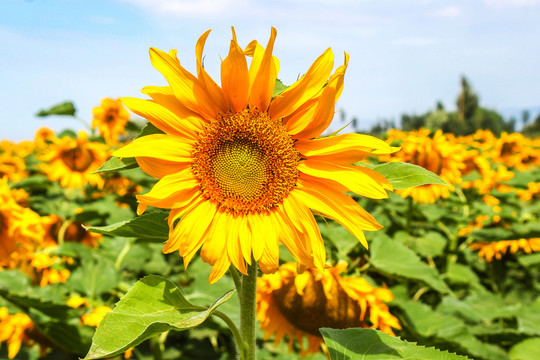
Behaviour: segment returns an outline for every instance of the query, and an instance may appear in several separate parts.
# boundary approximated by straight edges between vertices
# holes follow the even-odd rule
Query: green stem
[[[129,251],[131,247],[131,243],[128,241],[123,248],[117,258],[114,265],[116,271],[120,270],[120,267],[124,258]]]
[[[245,360],[256,360],[256,295],[257,277],[258,269],[257,262],[253,260],[253,264],[248,267],[248,276],[242,276],[242,281],[241,290],[239,294],[240,306],[240,331],[242,338],[246,344],[247,348],[245,354]]]
[[[150,341],[151,351],[153,356],[153,360],[162,360],[163,344],[160,343],[160,338],[161,337],[155,336],[151,338],[150,337]]]
[[[229,272],[231,276],[233,279],[238,296],[239,295],[240,295],[241,290],[241,286],[242,282],[239,275],[237,270],[233,267],[229,267]]]
[[[231,331],[239,350],[241,360],[245,360],[245,355],[247,351],[247,344],[243,340],[238,329],[232,320],[225,314],[220,311],[216,310],[211,314],[218,317],[224,321]]]

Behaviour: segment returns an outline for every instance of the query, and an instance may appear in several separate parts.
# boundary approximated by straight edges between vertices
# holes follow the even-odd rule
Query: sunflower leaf
[[[392,162],[375,165],[369,165],[365,163],[357,163],[357,165],[368,167],[376,171],[387,179],[392,185],[395,190],[399,190],[429,184],[444,185],[449,186],[446,182],[442,180],[439,176],[432,172],[427,170],[420,166],[412,164],[400,162]]]
[[[167,240],[169,231],[168,224],[166,220],[168,216],[168,212],[157,212],[146,213],[132,219],[104,226],[82,226],[88,231],[111,236],[128,237],[142,239],[154,242],[163,242]]]
[[[419,256],[412,250],[398,241],[390,239],[388,236],[376,236],[371,245],[371,257],[370,262],[375,268],[385,273],[410,279],[423,281],[432,288],[442,293],[446,293],[450,290],[441,278],[437,270],[422,262]]]
[[[510,349],[509,354],[509,358],[512,360],[534,360],[540,358],[540,338],[529,338],[515,345]]]
[[[320,331],[328,348],[330,358],[334,360],[343,359],[361,359],[370,360],[387,359],[385,360],[398,359],[435,360],[465,360],[469,358],[433,348],[428,348],[411,343],[377,330],[360,328],[353,328],[341,330],[326,328],[321,328]]]
[[[122,158],[122,159],[113,156],[103,164],[102,164],[100,168],[95,171],[94,174],[101,173],[111,172],[115,172],[123,170],[126,170],[138,167],[138,165],[134,157],[128,158]]]
[[[36,116],[41,117],[45,117],[51,115],[74,116],[76,112],[76,111],[75,107],[73,103],[69,101],[63,103],[55,105],[47,109],[40,110],[36,115]]]
[[[169,280],[159,276],[151,275],[145,277],[136,283],[116,305],[112,312],[107,313],[99,325],[93,338],[91,347],[85,359],[96,359],[118,355],[147,339],[163,332],[171,330],[181,331],[197,326],[207,319],[217,307],[226,301],[233,295],[235,291],[229,291],[207,308],[197,306],[190,303],[175,284]]]

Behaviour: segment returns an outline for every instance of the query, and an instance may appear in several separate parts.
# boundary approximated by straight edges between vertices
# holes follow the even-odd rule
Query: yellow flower
[[[53,142],[56,137],[56,136],[53,130],[46,127],[40,127],[36,132],[34,138],[34,143],[36,147],[37,150],[43,149]]]
[[[540,182],[529,182],[528,184],[528,188],[523,190],[519,190],[516,192],[519,197],[521,201],[527,201],[533,199],[538,199],[540,196]]]
[[[97,307],[92,309],[92,312],[87,314],[82,315],[81,320],[84,325],[94,326],[97,327],[105,315],[107,313],[113,310],[110,307],[106,306],[99,306]]]
[[[403,141],[401,150],[391,156],[384,156],[381,161],[403,161],[418,165],[440,176],[443,180],[449,184],[456,184],[461,182],[461,171],[466,166],[463,162],[465,151],[464,147],[456,143],[454,138],[450,135],[444,134],[440,130],[436,132],[432,138],[429,137],[430,130],[424,129],[419,130],[407,133],[396,130],[389,131],[387,141],[390,143],[399,140]],[[450,194],[452,187],[440,185],[424,185],[397,191],[403,197],[411,197],[421,203],[433,203],[440,198],[447,198]]]
[[[23,207],[17,203],[14,196],[18,192],[13,192],[7,184],[7,177],[0,178],[0,268],[15,268],[26,261],[43,239],[45,234],[42,222],[41,217],[30,209]]]
[[[97,247],[99,243],[102,239],[102,235],[100,234],[89,232],[84,229],[82,223],[75,221],[70,221],[67,223],[58,216],[53,214],[43,218],[44,225],[46,230],[46,236],[45,241],[50,244],[56,245],[60,236],[64,242],[75,242],[83,244],[89,247]]]
[[[89,304],[86,299],[83,298],[79,296],[75,296],[73,297],[72,297],[68,300],[67,305],[73,308],[77,308],[89,306]]]
[[[314,269],[310,269],[297,276],[296,268],[293,263],[282,264],[276,274],[264,275],[258,279],[257,294],[257,316],[261,327],[265,332],[265,340],[274,335],[276,344],[287,334],[291,349],[293,342],[296,338],[303,354],[318,352],[323,341],[318,328],[327,327],[339,329],[354,327],[367,327],[376,328],[393,335],[392,328],[401,329],[399,322],[389,311],[385,302],[393,301],[393,295],[388,289],[375,287],[363,278],[353,277],[345,278],[339,275],[346,270],[347,266],[346,262],[340,262],[336,266],[321,271]],[[307,349],[302,349],[303,337],[307,338],[309,344]]]
[[[88,141],[88,137],[86,133],[80,132],[78,138],[74,139],[67,137],[60,139],[54,139],[54,144],[39,156],[44,163],[40,166],[51,181],[59,181],[61,186],[71,188],[80,188],[88,184],[101,188],[105,182],[99,174],[93,174],[107,158],[107,147],[103,144]]]
[[[476,242],[469,245],[471,250],[479,250],[478,255],[486,260],[486,261],[491,262],[494,257],[499,260],[509,251],[511,253],[515,253],[522,249],[525,253],[540,252],[540,238],[532,238],[528,239],[508,240],[493,242]]]
[[[92,128],[97,128],[105,140],[107,144],[114,145],[118,143],[118,137],[125,132],[125,127],[129,119],[129,114],[122,104],[121,101],[109,98],[104,98],[101,102],[101,106],[93,108],[93,115]]]
[[[18,145],[6,140],[0,141],[0,178],[5,176],[11,181],[15,182],[21,180],[27,176],[26,167],[25,163],[24,158],[27,154],[21,154],[18,148]]]
[[[266,50],[254,40],[244,50],[238,45],[234,31],[228,56],[221,62],[221,87],[216,84],[202,66],[202,52],[209,31],[201,36],[196,46],[197,78],[181,66],[174,50],[168,53],[150,48],[151,63],[166,77],[170,87],[145,87],[142,91],[154,100],[123,98],[123,103],[133,112],[144,117],[165,133],[141,137],[112,154],[119,157],[135,157],[142,170],[160,180],[148,194],[138,196],[140,215],[148,205],[169,210],[169,239],[163,249],[166,254],[178,250],[186,266],[199,249],[203,260],[213,266],[209,281],[216,282],[232,264],[246,275],[246,262],[258,261],[263,273],[273,273],[278,267],[278,241],[282,242],[302,266],[323,268],[326,256],[323,242],[311,210],[338,221],[350,231],[367,247],[363,230],[377,230],[381,227],[374,218],[344,193],[349,190],[370,198],[386,198],[391,184],[375,171],[363,167],[350,165],[372,154],[391,153],[394,149],[381,140],[366,135],[348,134],[316,139],[329,125],[333,117],[335,104],[341,93],[348,59],[332,74],[334,56],[330,49],[326,50],[298,81],[277,96],[272,96],[280,64],[272,54],[276,32],[273,28]],[[252,59],[249,68],[246,57]]]
[[[12,315],[9,314],[7,308],[3,307],[0,307],[0,344],[5,341],[7,342],[8,350],[8,358],[13,359],[18,353],[23,343],[30,344],[26,332],[33,328],[33,324],[30,318],[25,314],[20,313]]]

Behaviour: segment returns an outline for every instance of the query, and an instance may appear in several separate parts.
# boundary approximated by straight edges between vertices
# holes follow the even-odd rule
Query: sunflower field
[[[266,50],[254,41],[242,50],[233,38],[229,55],[223,60],[221,88],[213,82],[200,63],[207,32],[197,45],[198,79],[181,68],[174,52],[151,51],[152,62],[172,86],[142,89],[152,100],[105,98],[95,107],[86,131],[38,129],[33,141],[0,141],[0,359],[280,359],[437,359],[535,360],[540,358],[540,140],[503,132],[499,137],[483,129],[465,137],[421,128],[414,131],[388,130],[382,139],[360,134],[332,134],[317,138],[330,124],[349,57],[332,75],[333,55],[327,50],[298,82],[287,88],[276,78],[270,40]],[[68,102],[40,111],[37,116],[66,116],[79,119],[73,104]],[[202,94],[228,110],[216,114]],[[193,92],[178,99],[190,90],[179,83],[193,81]],[[245,324],[249,316],[257,321],[254,329]],[[249,70],[244,57],[252,58]]]

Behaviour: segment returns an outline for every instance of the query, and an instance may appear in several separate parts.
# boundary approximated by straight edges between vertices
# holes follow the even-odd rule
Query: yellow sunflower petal
[[[247,269],[245,264],[245,260],[242,252],[241,243],[239,237],[239,228],[243,223],[238,219],[229,214],[225,214],[228,216],[228,223],[227,246],[227,252],[228,256],[232,263],[242,274],[247,275]]]
[[[312,118],[305,116],[298,119],[298,121],[302,123],[295,127],[303,129],[297,133],[289,132],[297,139],[308,139],[319,135],[328,128],[333,118],[334,113],[335,103],[339,98],[342,92],[344,76],[348,63],[348,54],[345,52],[345,64],[339,67],[336,71],[330,78],[327,85],[323,90],[318,102],[315,114]]]
[[[241,48],[237,43],[233,28],[233,33],[234,37],[231,41],[229,55],[221,62],[221,81],[224,93],[226,94],[229,109],[234,112],[239,112],[246,108],[248,98],[249,82],[248,68],[245,56]]]
[[[196,117],[187,117],[181,118],[169,108],[163,106],[155,102],[141,99],[124,97],[121,100],[127,108],[136,114],[145,118],[158,128],[168,134],[169,134],[181,137],[188,137],[192,139],[196,139],[197,131],[201,131],[203,127],[200,119]]]
[[[228,258],[226,250],[227,236],[229,219],[226,213],[221,212],[217,212],[210,226],[211,228],[206,240],[201,249],[200,255],[201,255],[202,260],[211,265],[215,265],[221,259],[226,257]]]
[[[222,277],[229,268],[231,263],[226,253],[221,256],[217,262],[213,267],[209,277],[209,283],[212,284],[214,283]]]
[[[252,110],[256,108],[261,111],[265,111],[268,109],[277,77],[277,71],[273,61],[272,55],[274,43],[277,33],[277,31],[272,27],[270,38],[261,60],[259,68],[257,70],[256,74],[250,87],[249,101],[249,105]]]
[[[358,166],[345,165],[341,165],[315,160],[308,159],[299,163],[298,170],[306,174],[319,178],[331,180],[343,185],[351,191],[363,196],[375,199],[387,198],[389,196],[384,189],[391,189],[391,185],[384,177],[372,170]]]
[[[290,114],[309,99],[319,92],[327,81],[333,67],[334,59],[334,55],[329,47],[312,65],[304,76],[288,88],[271,102],[268,112],[271,118],[282,118]]]
[[[161,72],[168,82],[179,102],[191,110],[201,115],[207,119],[214,119],[219,112],[224,110],[218,108],[217,104],[212,103],[208,94],[197,78],[190,73],[181,66],[172,58],[167,54],[160,50],[151,47],[150,52],[151,62],[157,70]]]
[[[300,230],[304,234],[306,242],[306,247],[311,253],[313,257],[315,266],[320,270],[323,270],[326,259],[326,255],[322,238],[314,218],[307,206],[302,203],[295,195],[295,190],[293,190],[287,198],[283,202],[286,211],[296,228]]]
[[[248,225],[248,221],[247,221],[246,217],[240,217],[241,224],[238,229],[238,235],[243,256],[249,265],[251,265],[252,251],[252,237],[251,230]]]
[[[157,178],[161,178],[165,176],[170,174],[177,173],[192,166],[189,162],[183,162],[183,163],[171,161],[167,161],[159,159],[147,157],[136,157],[136,160],[140,168],[146,173],[152,176]]]
[[[395,148],[383,141],[372,136],[354,133],[340,135],[317,139],[307,140],[300,139],[295,142],[295,147],[300,153],[306,157],[322,157],[318,160],[325,160],[329,162],[343,164],[351,164],[360,160],[366,156],[374,153],[376,150],[378,154],[387,154],[396,151],[400,148]]]
[[[225,100],[224,94],[222,90],[219,86],[211,77],[206,71],[203,66],[202,60],[202,56],[205,43],[208,36],[211,30],[207,30],[199,39],[196,46],[197,70],[198,77],[201,83],[206,90],[212,101],[216,103],[219,109],[227,109],[227,104]]]
[[[160,179],[149,192],[143,195],[138,195],[137,198],[141,203],[160,208],[175,208],[182,207],[191,202],[191,200],[200,195],[200,189],[197,180],[191,173],[191,169],[187,169],[179,173],[167,175]]]
[[[351,198],[344,193],[331,191],[322,182],[318,182],[314,179],[300,179],[298,183],[298,187],[295,191],[297,197],[307,206],[313,210],[319,212],[341,224],[350,232],[367,248],[367,243],[362,230],[374,231],[383,227],[366,211]]]
[[[193,148],[193,143],[187,139],[164,134],[152,134],[135,139],[133,142],[113,152],[113,156],[122,158],[125,157],[137,157],[141,156],[154,158],[177,163],[188,163],[192,161],[191,153]]]
[[[269,214],[270,215],[265,216],[266,221],[272,230],[266,234],[264,242],[264,249],[261,257],[259,263],[260,268],[263,273],[273,273],[277,270],[279,263],[279,253],[278,234],[276,230],[278,225],[277,221],[273,215]]]

